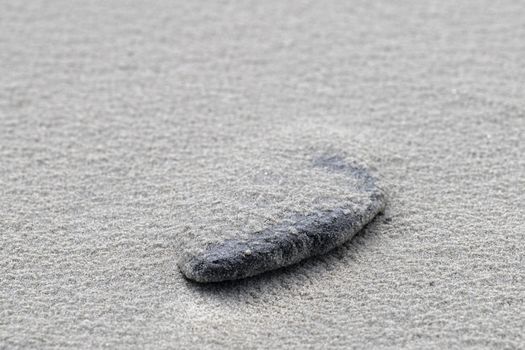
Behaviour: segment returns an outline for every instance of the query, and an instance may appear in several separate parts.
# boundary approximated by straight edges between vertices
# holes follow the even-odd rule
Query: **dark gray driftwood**
[[[295,214],[288,223],[278,223],[254,234],[250,239],[231,239],[209,246],[203,251],[197,254],[184,257],[178,264],[185,277],[198,282],[215,282],[245,278],[282,267],[294,264],[306,258],[325,253],[340,245],[351,238],[376,216],[385,207],[385,197],[382,190],[376,184],[376,179],[365,168],[345,163],[341,157],[335,156],[325,156],[314,160],[314,166],[324,167],[328,171],[344,172],[360,181],[360,190],[367,195],[367,199],[359,205],[352,203],[343,204],[339,207],[330,210],[316,211],[306,214]]]

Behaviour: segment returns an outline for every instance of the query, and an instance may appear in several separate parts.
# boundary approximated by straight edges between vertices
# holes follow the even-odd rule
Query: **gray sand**
[[[368,1],[158,2],[3,1],[0,5],[0,334],[0,348],[298,348],[525,348],[525,208],[525,63],[525,5],[512,1],[372,2]],[[385,211],[351,241],[332,252],[284,269],[236,282],[202,286],[185,280],[176,264],[186,250],[238,236],[280,221],[289,213],[330,205],[349,195],[340,185],[345,178],[319,176],[301,164],[322,152],[339,151],[377,170],[389,199]]]

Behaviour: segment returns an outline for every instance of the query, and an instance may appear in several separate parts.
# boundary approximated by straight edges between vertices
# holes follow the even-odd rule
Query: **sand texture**
[[[133,349],[350,349],[525,349],[525,6],[518,1],[180,1],[31,1],[0,1],[0,349]],[[225,241],[238,242],[299,215],[336,208],[342,203],[363,204],[368,198],[346,174],[310,164],[324,155],[336,155],[370,168],[385,196],[385,210],[351,240],[331,252],[282,269],[237,281],[209,284],[191,283],[178,269],[183,258]]]

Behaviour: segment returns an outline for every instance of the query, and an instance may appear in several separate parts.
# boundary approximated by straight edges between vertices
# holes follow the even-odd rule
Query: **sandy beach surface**
[[[0,348],[279,349],[388,349],[525,349],[525,5],[517,1],[160,1],[2,1],[0,12]],[[202,285],[185,280],[176,265],[185,251],[264,228],[294,212],[331,205],[352,196],[345,188],[347,179],[305,165],[318,154],[343,154],[376,170],[388,199],[386,210],[352,240],[328,254],[291,267],[236,282]]]

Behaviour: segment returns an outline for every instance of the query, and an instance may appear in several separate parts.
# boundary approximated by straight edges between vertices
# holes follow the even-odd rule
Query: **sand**
[[[31,1],[0,3],[0,348],[152,348],[156,349],[279,348],[525,348],[525,288],[525,190],[525,64],[525,7],[515,1],[411,1],[245,2]],[[389,201],[383,214],[344,246],[326,255],[274,272],[235,282],[200,286],[185,279],[176,265],[185,249],[249,232],[282,219],[284,214],[327,204],[348,194],[338,185],[344,178],[315,176],[300,164],[323,152],[343,153],[377,170]]]

